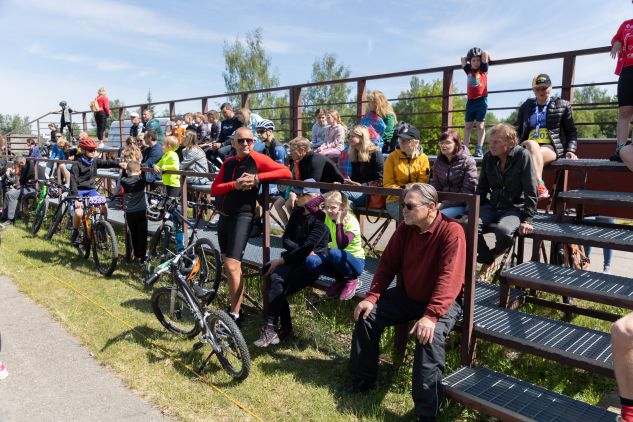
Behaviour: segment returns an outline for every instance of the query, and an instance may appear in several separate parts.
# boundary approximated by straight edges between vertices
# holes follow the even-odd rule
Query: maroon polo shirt
[[[424,316],[435,322],[444,315],[462,291],[465,277],[466,251],[465,234],[460,224],[454,220],[445,217],[438,211],[438,215],[430,227],[423,231],[416,226],[401,224],[394,233],[381,257],[369,291],[365,298],[374,304],[401,270],[403,275],[402,284],[408,296],[413,300],[427,304]]]

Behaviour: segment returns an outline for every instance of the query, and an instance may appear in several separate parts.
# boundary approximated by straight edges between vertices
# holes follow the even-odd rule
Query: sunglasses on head
[[[254,139],[248,138],[238,138],[236,140],[238,144],[252,144],[254,141]]]

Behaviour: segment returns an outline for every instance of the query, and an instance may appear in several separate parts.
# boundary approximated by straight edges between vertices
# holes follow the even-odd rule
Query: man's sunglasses
[[[426,204],[418,204],[406,203],[402,203],[401,206],[403,209],[405,208],[410,211],[414,209],[422,206]]]
[[[238,138],[236,140],[238,144],[252,144],[254,141],[254,139],[250,138]]]

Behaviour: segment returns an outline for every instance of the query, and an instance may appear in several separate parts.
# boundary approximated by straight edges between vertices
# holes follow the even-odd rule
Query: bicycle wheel
[[[155,290],[151,297],[151,302],[153,311],[159,322],[169,331],[176,334],[185,336],[188,338],[193,338],[201,331],[195,318],[195,314],[190,307],[186,299],[176,286],[170,287],[162,287]]]
[[[46,217],[47,211],[48,213],[49,202],[48,198],[45,198],[36,210],[35,216],[31,228],[31,233],[34,237],[37,234],[43,223]]]
[[[208,305],[215,297],[218,291],[222,276],[222,264],[221,255],[219,251],[213,244],[210,239],[204,238],[198,238],[194,246],[194,254],[196,257],[191,273],[187,276],[187,280],[193,284],[207,289],[211,289],[212,293],[206,296],[206,301]]]
[[[84,259],[88,259],[90,252],[90,245],[91,241],[88,233],[86,230],[85,223],[82,222],[78,230],[79,232],[78,238],[78,242],[75,246],[77,249],[79,256]]]
[[[246,343],[241,332],[231,317],[225,311],[215,311],[206,316],[206,328],[212,332],[209,334],[213,336],[220,347],[220,351],[215,351],[218,359],[225,370],[236,379],[241,380],[245,379],[249,375],[251,365],[250,356]]]
[[[58,230],[62,231],[64,228],[63,222],[66,215],[67,217],[66,207],[64,202],[60,202],[56,209],[54,217],[50,227],[49,227],[45,237],[46,240],[50,240],[53,236]]]
[[[16,219],[16,221],[20,221],[24,224],[25,228],[30,228],[30,224],[34,216],[38,200],[38,192],[29,192],[24,194],[20,200],[19,211],[19,219]]]
[[[104,220],[95,222],[92,228],[93,237],[92,242],[93,257],[97,270],[103,275],[108,276],[112,274],[116,268],[118,259],[118,249],[116,237],[114,230],[110,223]]]
[[[164,225],[157,230],[151,238],[148,250],[146,255],[145,268],[145,279],[154,274],[155,268],[168,258],[166,256],[168,250],[172,250],[176,249],[171,244],[171,226]]]

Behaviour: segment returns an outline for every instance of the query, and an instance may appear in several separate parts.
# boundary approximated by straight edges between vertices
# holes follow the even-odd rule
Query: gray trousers
[[[5,206],[6,214],[8,219],[13,220],[15,217],[16,212],[19,201],[22,195],[26,194],[26,193],[35,191],[35,189],[31,187],[23,187],[16,189],[11,189],[5,193]]]
[[[479,233],[478,240],[478,253],[477,262],[484,264],[491,264],[494,260],[495,256],[501,254],[506,250],[512,246],[512,238],[514,233],[518,228],[520,224],[520,211],[518,208],[498,209],[487,203],[480,207]],[[489,225],[495,223],[496,225],[493,231],[495,235],[496,242],[492,250],[488,246],[483,236]]]

